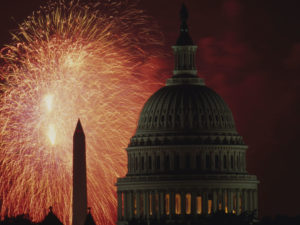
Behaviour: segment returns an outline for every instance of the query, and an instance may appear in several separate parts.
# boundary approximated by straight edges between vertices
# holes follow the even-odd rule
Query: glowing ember
[[[46,97],[44,99],[45,102],[48,110],[50,113],[52,111],[53,97],[52,95],[46,95]]]
[[[55,143],[56,135],[55,128],[53,124],[51,124],[49,125],[48,136],[50,141],[53,146]]]
[[[41,220],[49,206],[54,206],[54,211],[65,224],[70,224],[72,167],[72,135],[79,116],[85,130],[87,146],[88,201],[93,210],[93,215],[97,224],[114,224],[116,220],[116,200],[114,184],[117,176],[123,176],[126,171],[126,156],[124,150],[134,130],[138,114],[143,103],[160,84],[153,79],[151,74],[157,72],[158,66],[152,61],[160,55],[161,35],[148,17],[133,4],[126,1],[115,2],[108,0],[95,3],[80,3],[76,1],[66,1],[61,0],[48,4],[28,18],[13,35],[13,43],[1,50],[0,91],[0,167],[1,180],[0,187],[0,197],[2,201],[1,214],[11,216],[28,212],[34,221]]]

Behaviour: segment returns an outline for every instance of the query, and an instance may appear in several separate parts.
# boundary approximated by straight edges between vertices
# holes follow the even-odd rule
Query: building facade
[[[164,219],[176,221],[177,218],[189,218],[199,215],[208,215],[218,210],[230,213],[239,214],[246,211],[258,211],[258,198],[257,194],[258,182],[256,176],[247,174],[246,165],[246,153],[247,147],[236,130],[231,110],[220,96],[206,85],[202,79],[198,77],[195,62],[196,46],[189,35],[187,23],[188,14],[186,9],[183,5],[180,13],[181,17],[180,35],[173,49],[175,60],[175,66],[172,78],[167,80],[166,85],[153,94],[145,104],[141,112],[136,132],[131,139],[127,149],[128,163],[128,172],[126,176],[117,180],[118,216],[118,225],[128,224],[133,218],[146,221]]]

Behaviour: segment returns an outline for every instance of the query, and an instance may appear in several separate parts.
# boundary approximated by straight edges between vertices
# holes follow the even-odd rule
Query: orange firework
[[[65,224],[70,224],[71,205],[72,155],[72,136],[78,117],[80,117],[86,134],[87,146],[88,201],[93,210],[94,217],[97,224],[114,224],[116,219],[116,201],[114,184],[117,177],[125,175],[127,159],[124,150],[134,130],[139,110],[147,97],[161,84],[150,76],[158,69],[151,61],[162,54],[159,50],[162,46],[161,35],[157,28],[143,11],[137,9],[135,4],[124,1],[116,2],[108,0],[85,3],[61,0],[49,3],[26,19],[13,34],[13,43],[1,50],[0,91],[1,95],[0,106],[0,198],[2,202],[1,215],[12,216],[23,213],[28,213],[34,221],[41,220],[49,206],[54,206],[54,211]],[[141,71],[148,71],[148,74],[141,74]]]

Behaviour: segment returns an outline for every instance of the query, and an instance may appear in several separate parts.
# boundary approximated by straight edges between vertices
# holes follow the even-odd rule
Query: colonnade
[[[149,191],[145,190],[135,191],[118,191],[117,195],[118,199],[118,220],[129,220],[135,218],[156,218],[158,219],[163,216],[166,216],[170,218],[181,215],[205,215],[210,214],[218,210],[222,210],[226,213],[230,213],[239,214],[246,211],[252,211],[257,210],[258,206],[257,199],[257,189],[217,189],[215,190],[203,190],[190,192],[164,191],[160,190],[156,191]]]
[[[236,150],[213,151],[209,150],[196,152],[194,151],[185,151],[187,152],[179,151],[158,151],[128,152],[128,174],[148,174],[166,172],[184,170],[184,171],[191,170],[199,172],[207,171],[220,172],[225,172],[246,173],[246,154],[244,149],[240,149]]]

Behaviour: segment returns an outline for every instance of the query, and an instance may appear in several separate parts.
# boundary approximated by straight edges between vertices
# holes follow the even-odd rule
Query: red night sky
[[[300,165],[299,161],[300,155],[298,140],[300,120],[299,94],[300,82],[300,13],[300,0],[239,0],[141,0],[139,6],[155,19],[165,35],[167,49],[171,50],[170,46],[174,44],[179,30],[179,12],[182,2],[185,2],[190,14],[189,23],[191,36],[198,47],[198,65],[199,75],[205,78],[207,84],[219,93],[229,105],[234,115],[238,131],[244,138],[245,143],[249,146],[247,154],[248,172],[257,175],[260,181],[259,192],[260,216],[271,216],[276,214],[299,215],[300,187],[299,177]],[[1,2],[0,25],[1,29],[0,42],[1,47],[10,40],[9,31],[13,29],[44,1],[40,0],[11,0]],[[164,70],[168,69],[171,73],[173,62],[172,54],[160,63]]]

